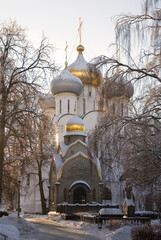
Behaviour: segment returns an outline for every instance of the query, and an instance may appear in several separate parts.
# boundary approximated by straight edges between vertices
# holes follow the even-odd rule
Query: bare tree
[[[1,24],[0,33],[0,203],[2,198],[3,183],[7,181],[4,178],[4,171],[8,166],[12,167],[13,166],[18,168],[23,159],[27,159],[27,153],[29,150],[33,135],[30,129],[30,124],[35,121],[35,119],[39,117],[39,113],[37,110],[37,95],[44,83],[47,76],[50,76],[50,72],[53,67],[53,64],[50,59],[50,55],[52,48],[47,41],[47,39],[43,38],[38,48],[34,49],[28,41],[25,35],[25,30],[18,26],[16,22],[12,22]]]
[[[115,74],[117,68],[119,67],[119,73],[130,81],[135,80],[141,80],[148,81],[148,79],[161,83],[161,75],[160,71],[161,57],[161,44],[160,40],[161,30],[161,8],[160,1],[156,0],[153,1],[149,0],[142,0],[144,6],[142,15],[122,15],[115,17],[116,43],[117,54],[111,57],[101,56],[93,60],[98,68],[105,65],[107,66],[106,74],[110,79],[114,73]]]
[[[26,175],[31,176],[29,177],[34,176],[34,184],[38,186],[40,195],[41,206],[42,210],[42,214],[46,214],[47,212],[47,197],[46,199],[44,188],[45,188],[44,184],[49,185],[49,170],[52,156],[54,152],[55,148],[55,141],[54,137],[55,131],[55,127],[51,118],[42,113],[42,117],[37,120],[36,125],[34,122],[33,128],[32,130],[34,134],[33,141],[31,147],[31,151],[29,157],[30,160],[25,165],[23,169],[23,174]]]
[[[94,150],[96,155],[100,158],[103,171],[106,178],[107,179],[118,174],[118,179],[124,179],[129,178],[134,185],[143,189],[148,188],[153,189],[154,186],[160,186],[161,166],[161,121],[161,100],[160,87],[156,87],[156,88],[147,92],[147,96],[144,96],[144,106],[138,110],[135,106],[135,101],[131,103],[130,111],[129,115],[112,115],[108,112],[99,124],[90,137],[91,146]]]

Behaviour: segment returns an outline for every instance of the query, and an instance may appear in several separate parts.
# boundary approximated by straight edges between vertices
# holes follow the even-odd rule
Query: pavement
[[[23,235],[21,236],[21,240],[100,240],[100,239],[92,234],[93,233],[86,232],[82,230],[69,225],[63,225],[60,221],[60,223],[53,222],[55,221],[44,220],[41,218],[30,218],[25,220],[29,221],[34,224],[38,227],[39,231],[38,233],[34,233],[29,235]]]

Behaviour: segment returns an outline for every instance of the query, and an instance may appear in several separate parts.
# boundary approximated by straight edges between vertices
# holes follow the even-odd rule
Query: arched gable
[[[63,155],[62,153],[62,156],[63,158],[67,157],[68,153],[71,149],[72,148],[80,144],[82,146],[87,149],[88,155],[89,153],[90,158],[92,158],[91,152],[90,151],[87,145],[88,144],[86,144],[79,139],[69,145],[66,149],[64,153]],[[79,145],[77,149],[80,149]],[[84,151],[80,150],[81,151],[83,152]]]
[[[85,159],[91,162],[94,166],[97,172],[99,180],[102,181],[102,180],[99,169],[95,162],[93,162],[93,160],[81,152],[79,152],[74,155],[68,158],[67,158],[62,167],[60,171],[60,173],[58,177],[58,181],[57,179],[58,182],[61,178],[63,171],[64,168],[66,164],[67,164],[72,160],[80,156],[81,156]]]

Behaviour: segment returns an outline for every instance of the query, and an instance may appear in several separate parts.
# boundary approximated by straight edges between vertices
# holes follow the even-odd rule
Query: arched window
[[[76,204],[74,203],[85,204],[87,201],[87,194],[85,188],[84,188],[80,186],[78,187],[75,189],[74,188],[73,195],[73,203]]]
[[[104,186],[103,189],[103,200],[111,200],[112,198],[110,189]]]
[[[59,111],[61,114],[62,110],[62,101],[60,99],[60,111]]]
[[[64,202],[67,202],[67,190],[68,189],[64,188]]]
[[[93,188],[93,192],[92,199],[93,202],[96,202],[96,192],[95,188]]]

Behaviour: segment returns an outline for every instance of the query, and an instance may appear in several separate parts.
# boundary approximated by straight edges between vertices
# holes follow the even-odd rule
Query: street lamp
[[[21,180],[21,176],[18,176],[17,181],[18,179],[18,210],[17,208],[18,212],[18,218],[19,216],[21,211],[20,204],[20,188]]]

